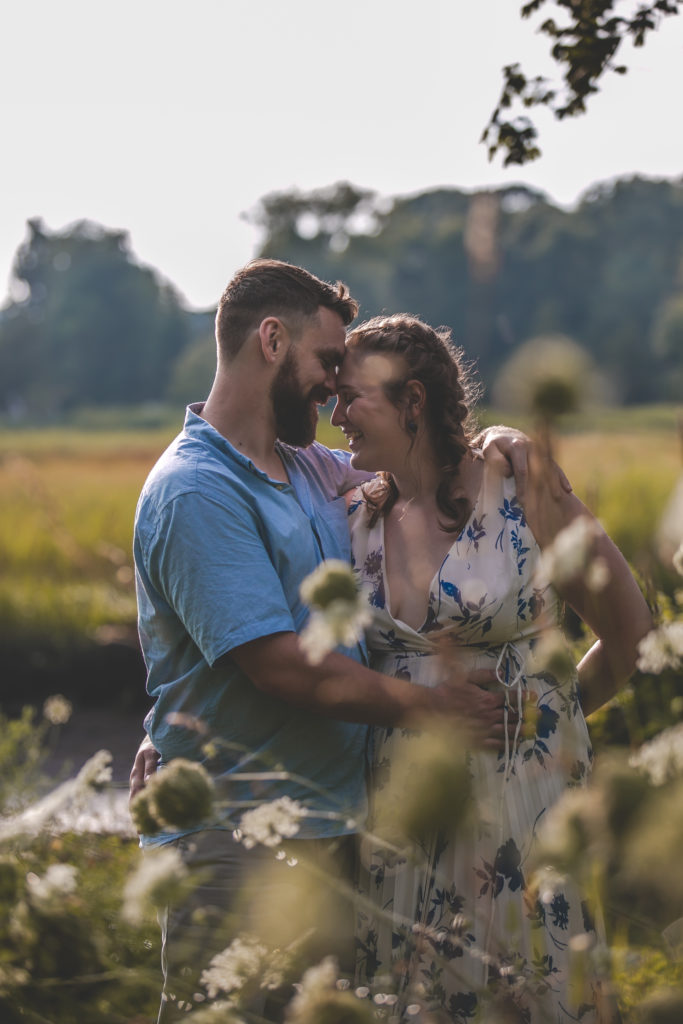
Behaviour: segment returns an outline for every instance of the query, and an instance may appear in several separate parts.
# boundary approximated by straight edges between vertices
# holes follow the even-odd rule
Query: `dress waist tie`
[[[523,659],[521,653],[513,642],[505,642],[502,647],[496,666],[496,677],[505,690],[504,717],[505,752],[505,781],[509,779],[514,759],[518,746],[522,723],[523,713]],[[512,693],[516,693],[516,700],[517,722],[511,749],[508,729],[509,715]],[[511,664],[514,671],[511,674]]]

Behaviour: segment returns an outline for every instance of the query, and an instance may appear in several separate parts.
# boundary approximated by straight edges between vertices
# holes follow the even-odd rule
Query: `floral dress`
[[[514,482],[486,467],[477,503],[431,582],[426,619],[418,631],[393,617],[384,561],[383,519],[369,529],[366,505],[359,490],[349,506],[354,567],[375,614],[367,635],[373,669],[425,686],[437,685],[448,672],[444,640],[466,666],[493,669],[513,709],[520,706],[522,692],[535,711],[534,734],[519,730],[505,752],[470,751],[466,756],[477,808],[477,828],[455,840],[437,831],[419,842],[410,855],[398,856],[371,837],[363,841],[357,940],[357,983],[395,996],[393,1018],[415,1018],[417,1004],[441,1012],[431,1019],[460,1022],[481,1020],[493,997],[514,1004],[514,1020],[542,1024],[595,1019],[591,984],[584,986],[578,999],[570,977],[570,939],[576,935],[579,948],[590,946],[592,926],[577,891],[562,878],[538,894],[529,887],[529,864],[536,833],[547,811],[567,787],[584,783],[593,757],[575,677],[561,682],[546,670],[533,672],[528,657],[542,632],[557,621],[557,599],[553,591],[534,577],[540,552],[515,495]],[[396,760],[416,734],[406,729],[374,729],[373,785],[378,803]]]

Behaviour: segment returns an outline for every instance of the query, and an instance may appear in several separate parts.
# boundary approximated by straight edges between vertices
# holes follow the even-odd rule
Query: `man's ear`
[[[279,318],[270,316],[261,321],[258,328],[259,341],[262,354],[267,363],[274,363],[281,359],[289,342],[289,335],[283,323]]]

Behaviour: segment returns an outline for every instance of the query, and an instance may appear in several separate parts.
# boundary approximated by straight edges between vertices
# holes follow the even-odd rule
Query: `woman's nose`
[[[330,422],[335,426],[340,426],[344,419],[342,402],[337,398],[331,417]]]

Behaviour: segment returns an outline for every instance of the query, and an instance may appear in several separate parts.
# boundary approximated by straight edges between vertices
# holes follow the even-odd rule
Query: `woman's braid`
[[[446,521],[441,523],[443,529],[451,533],[461,529],[471,511],[468,499],[453,497],[453,484],[462,458],[470,449],[473,435],[470,424],[471,406],[477,395],[461,352],[452,343],[450,332],[446,327],[435,330],[416,317],[406,314],[396,314],[392,316],[373,318],[351,332],[347,340],[347,348],[361,351],[391,354],[403,357],[407,368],[402,378],[386,386],[388,397],[400,408],[407,380],[415,379],[422,383],[426,392],[425,413],[426,423],[438,457],[442,464],[443,478],[437,490],[437,504]],[[363,486],[372,522],[389,511],[398,496],[390,474],[380,473],[376,482]],[[405,427],[408,431],[410,422],[406,416]]]

